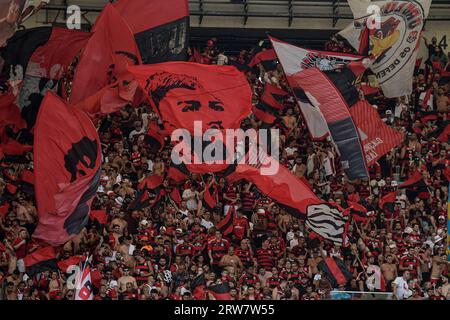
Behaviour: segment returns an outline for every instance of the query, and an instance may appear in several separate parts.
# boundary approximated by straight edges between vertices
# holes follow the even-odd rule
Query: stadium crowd
[[[440,141],[431,133],[448,119],[450,108],[450,84],[441,80],[433,62],[438,61],[443,69],[450,71],[449,60],[433,38],[429,46],[430,57],[424,69],[418,69],[414,78],[414,94],[398,99],[386,99],[379,91],[367,97],[386,123],[406,134],[404,142],[370,167],[370,181],[347,181],[340,164],[339,157],[330,143],[311,141],[299,108],[292,97],[284,101],[285,108],[279,113],[287,130],[282,131],[280,162],[300,178],[306,179],[315,193],[323,199],[344,205],[348,199],[361,204],[374,213],[368,221],[354,221],[348,226],[346,242],[342,245],[334,244],[310,232],[302,220],[290,215],[246,181],[230,184],[220,175],[203,176],[192,174],[179,184],[168,178],[164,179],[162,192],[141,210],[128,210],[137,195],[137,185],[151,175],[166,175],[170,164],[170,144],[160,152],[151,150],[145,138],[150,123],[157,121],[157,116],[146,104],[138,108],[127,107],[104,118],[99,125],[103,156],[101,183],[91,208],[96,212],[106,212],[107,222],[92,218],[87,228],[56,251],[59,262],[75,257],[91,256],[91,275],[95,300],[172,300],[215,299],[213,295],[195,285],[201,278],[206,288],[227,283],[229,298],[235,300],[313,300],[369,297],[367,292],[381,292],[370,280],[385,282],[385,292],[391,292],[394,299],[444,300],[450,298],[450,289],[446,251],[448,175],[450,160],[450,145]],[[38,247],[32,235],[38,219],[33,194],[11,183],[20,179],[22,170],[33,170],[33,154],[29,152],[22,157],[11,159],[6,157],[1,161],[0,191],[0,300],[71,300],[74,296],[74,288],[68,285],[70,278],[60,263],[58,270],[47,271],[30,276],[19,270],[18,262]],[[411,201],[401,190],[392,208],[380,208],[380,198],[393,191],[417,169],[422,173],[429,192]],[[333,286],[318,265],[326,257],[340,257],[353,275],[346,285]],[[265,82],[287,89],[281,67],[268,71],[260,63],[258,72],[247,72],[257,102]],[[248,61],[249,52],[243,51],[236,57],[226,56],[216,39],[211,39],[200,52],[204,63],[223,64]],[[216,227],[225,215],[224,208],[227,204],[238,207],[232,233],[225,236]],[[205,189],[212,186],[218,205],[214,210],[207,210],[203,203]],[[326,50],[352,52],[344,42],[334,38],[326,44]],[[241,126],[257,128],[262,124],[251,114]],[[373,265],[380,267],[382,279],[377,279],[370,271]],[[170,196],[176,187],[183,200],[178,204]],[[428,88],[432,88],[432,103],[423,103]],[[431,111],[437,111],[429,121],[421,121]]]

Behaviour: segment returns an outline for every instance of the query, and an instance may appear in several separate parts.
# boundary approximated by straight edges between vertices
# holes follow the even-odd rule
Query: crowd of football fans
[[[386,99],[380,91],[366,98],[376,107],[382,119],[391,126],[405,133],[405,141],[370,167],[370,181],[348,181],[343,173],[337,153],[329,142],[312,142],[299,109],[292,96],[284,101],[285,107],[279,114],[286,128],[282,131],[280,162],[299,177],[304,177],[318,197],[344,205],[347,200],[358,202],[374,213],[368,221],[350,222],[344,245],[334,244],[310,232],[302,220],[290,215],[246,181],[230,184],[220,175],[191,175],[179,184],[165,178],[162,193],[141,210],[127,210],[136,197],[138,184],[150,175],[165,175],[170,165],[170,144],[159,152],[152,152],[145,140],[149,123],[158,119],[147,104],[137,108],[127,107],[104,118],[99,125],[103,156],[101,183],[91,209],[105,211],[108,219],[105,225],[93,219],[81,233],[57,250],[58,261],[62,261],[75,256],[91,256],[91,275],[95,300],[172,300],[215,299],[206,289],[214,284],[227,284],[231,300],[317,300],[335,298],[368,298],[373,291],[377,298],[445,300],[449,298],[448,265],[446,252],[448,175],[450,159],[450,144],[439,141],[433,133],[447,122],[450,109],[450,86],[448,80],[442,79],[433,62],[439,61],[443,70],[450,71],[448,60],[434,39],[428,45],[430,55],[424,66],[415,71],[413,95],[396,99]],[[68,285],[70,276],[63,270],[47,271],[31,276],[19,271],[17,262],[39,246],[32,237],[38,218],[33,194],[20,188],[11,188],[11,183],[19,178],[23,169],[33,169],[33,157],[31,152],[19,158],[4,158],[1,163],[0,194],[0,300],[74,300],[75,290]],[[393,207],[381,209],[379,201],[419,169],[430,192],[424,196],[410,199],[400,190]],[[246,72],[257,101],[265,82],[288,89],[280,67],[267,71],[259,64],[256,70]],[[339,257],[354,276],[346,285],[333,286],[318,265],[326,257]],[[211,39],[200,52],[204,63],[226,64],[233,60],[245,64],[251,53],[244,51],[233,58],[218,48],[217,39]],[[232,233],[225,236],[215,227],[225,217],[224,206],[238,207]],[[367,272],[374,265],[379,266],[388,294],[374,288],[369,278],[375,276]],[[213,210],[207,210],[203,203],[204,188],[214,186],[218,206]],[[334,38],[326,44],[326,50],[352,52],[344,42]],[[251,114],[241,125],[245,128],[257,128],[262,124]],[[173,188],[177,188],[183,200],[179,204],[170,197]],[[433,103],[424,103],[425,92],[432,87]],[[204,280],[205,290],[200,291],[197,285],[200,277]],[[436,111],[429,121],[420,120],[431,111]]]

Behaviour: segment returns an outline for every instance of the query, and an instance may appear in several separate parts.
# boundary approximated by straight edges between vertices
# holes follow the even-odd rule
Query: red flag
[[[394,210],[393,209],[393,207],[396,201],[397,193],[396,191],[393,191],[388,193],[380,199],[379,206],[380,204],[380,208],[389,210],[390,211]]]
[[[34,127],[39,109],[43,98],[46,92],[50,90],[56,92],[58,88],[57,86],[58,82],[68,70],[74,58],[85,45],[90,37],[90,33],[54,27],[49,38],[45,44],[37,48],[33,53],[28,64],[25,74],[22,88],[20,92],[18,102],[22,116],[27,123],[28,128]]]
[[[289,94],[284,90],[279,88],[269,83],[266,83],[264,89],[263,95],[262,95],[260,100],[273,108],[278,109],[280,110],[284,108],[283,102],[286,97]]]
[[[230,287],[229,287],[228,283],[220,283],[222,284],[217,284],[207,287],[209,293],[213,296],[215,300],[230,300],[231,298],[229,291],[230,291]]]
[[[132,64],[133,65],[142,63],[140,55],[132,33],[130,29],[112,4],[108,4],[97,19],[92,31],[93,33],[86,46],[78,63],[73,82],[70,100],[71,104],[77,104],[87,98],[96,94],[106,86],[113,83],[126,72],[126,64]]]
[[[138,188],[139,189],[155,189],[162,184],[164,180],[164,176],[162,175],[155,174],[151,174],[139,183]]]
[[[187,58],[187,50],[188,42],[187,38],[189,29],[189,8],[187,0],[120,0],[114,5],[132,31],[136,40],[144,64],[150,64],[168,61],[180,60],[185,61]]]
[[[96,221],[102,225],[106,225],[108,221],[108,216],[105,210],[91,210],[90,216],[90,219]]]
[[[80,268],[80,272],[77,274],[76,283],[76,289],[75,300],[92,300],[93,298],[93,287],[91,277],[91,271],[90,266],[89,259],[87,259],[83,266]]]
[[[330,282],[334,289],[339,285],[344,285],[352,279],[352,274],[341,259],[334,257],[328,257],[318,263],[318,268],[323,271],[323,272]]]
[[[236,214],[234,206],[229,206],[229,208],[227,212],[227,215],[217,224],[216,229],[220,231],[224,236],[227,236],[233,232],[233,228],[234,228],[233,224],[235,219]]]
[[[32,150],[34,148],[31,146],[22,144],[15,140],[10,138],[10,139],[6,140],[8,141],[0,145],[3,153],[6,155],[21,155]]]
[[[182,198],[179,191],[178,187],[174,186],[170,194],[170,198],[174,201],[179,205],[181,204],[182,200]]]
[[[14,194],[17,192],[17,186],[14,185],[10,183],[7,183],[6,185],[6,189],[7,189],[9,193]]]
[[[4,218],[7,214],[9,210],[10,206],[11,205],[7,202],[2,205],[0,205],[0,217],[3,217]]]
[[[78,234],[87,223],[90,210],[90,206],[98,188],[100,178],[101,150],[99,139],[96,129],[85,113],[75,108],[68,108],[62,100],[54,94],[49,92],[42,103],[36,124],[34,152],[35,166],[35,187],[39,218],[39,223],[33,236],[56,246],[63,244],[73,236]]]
[[[20,176],[20,180],[21,180],[27,183],[34,185],[35,180],[34,173],[31,171],[26,169],[24,170],[23,170]]]
[[[56,271],[58,269],[57,264],[55,251],[53,247],[47,246],[48,247],[41,248],[29,254],[22,259],[25,270],[28,275],[33,276],[34,274],[48,270],[52,271]],[[18,262],[18,266],[22,264]]]
[[[277,168],[276,160],[266,155],[264,162],[268,164],[258,165],[238,164],[235,173],[240,179],[245,179],[252,182],[262,193],[278,202],[282,208],[294,216],[306,219],[306,225],[311,229],[323,237],[336,242],[342,243],[345,229],[348,218],[341,213],[342,208],[332,204],[326,203],[318,198],[310,189],[310,188],[283,166],[278,163],[278,170],[272,174],[262,175],[261,168]]]
[[[248,65],[250,67],[252,67],[258,64],[263,62],[268,61],[276,60],[277,58],[277,56],[274,49],[267,49],[269,50],[265,50],[261,51],[254,55]]]
[[[354,105],[354,106],[350,108],[350,113],[358,129],[360,138],[363,144],[367,163],[369,165],[373,164],[380,158],[404,141],[404,134],[392,128],[384,123],[381,119],[377,111],[365,100],[361,100]]]
[[[206,186],[205,191],[203,195],[203,203],[206,209],[212,212],[217,205],[216,196],[215,198],[216,188],[215,190],[214,186]],[[211,190],[211,189],[214,189],[212,193]]]
[[[64,260],[62,260],[57,262],[58,268],[64,273],[66,273],[68,268],[73,265],[79,265],[81,258],[81,256],[73,256],[69,258]]]
[[[154,109],[163,120],[167,121],[177,128],[185,128],[194,134],[194,121],[202,121],[203,131],[211,128],[222,129],[239,128],[242,120],[250,113],[252,93],[247,80],[243,74],[231,66],[220,66],[181,62],[167,62],[162,64],[129,67],[130,72],[134,74],[137,81],[149,99]]]

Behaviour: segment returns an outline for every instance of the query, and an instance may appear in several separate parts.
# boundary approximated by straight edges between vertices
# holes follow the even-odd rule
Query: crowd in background
[[[361,203],[375,215],[366,222],[353,222],[348,226],[346,244],[339,245],[312,235],[302,220],[290,215],[246,181],[230,184],[220,175],[191,175],[179,184],[169,179],[164,180],[162,197],[141,210],[127,210],[137,195],[137,187],[147,176],[166,174],[171,161],[169,144],[160,152],[151,151],[145,137],[150,123],[158,119],[147,104],[137,108],[127,107],[104,118],[98,127],[103,153],[101,183],[92,206],[92,210],[104,210],[109,218],[104,226],[92,220],[87,228],[58,250],[59,261],[75,256],[92,255],[91,272],[95,300],[188,300],[196,298],[194,280],[203,274],[206,286],[227,283],[232,300],[319,300],[337,296],[344,291],[359,292],[380,292],[370,286],[368,270],[374,265],[379,266],[386,285],[386,292],[394,292],[392,298],[440,300],[449,299],[448,266],[446,251],[448,178],[445,174],[450,162],[450,145],[440,141],[430,133],[447,120],[450,108],[450,84],[442,80],[434,62],[438,62],[443,70],[450,71],[449,60],[434,38],[428,45],[429,58],[422,69],[418,68],[413,80],[413,94],[397,99],[386,99],[380,91],[367,97],[387,124],[405,133],[405,141],[369,168],[371,178],[366,181],[347,181],[340,164],[339,157],[331,143],[312,141],[299,109],[292,96],[284,101],[285,108],[279,114],[288,130],[282,131],[280,162],[297,176],[306,179],[314,192],[323,199],[344,205],[347,200]],[[24,170],[33,168],[33,157],[31,151],[19,159],[2,159],[0,170],[0,205],[10,204],[0,215],[0,300],[72,300],[75,292],[67,286],[67,274],[60,270],[48,271],[30,277],[18,269],[17,262],[38,247],[32,236],[38,218],[33,195],[20,189],[12,190],[9,186]],[[423,176],[429,191],[426,197],[411,200],[399,191],[393,210],[380,209],[380,199],[418,170]],[[257,71],[246,72],[257,102],[265,83],[270,83],[289,91],[282,69],[266,70],[260,64]],[[341,258],[354,277],[344,286],[333,287],[318,265],[323,258],[332,256]],[[203,63],[224,65],[234,60],[245,64],[251,53],[243,50],[238,56],[227,56],[217,39],[211,39],[200,51]],[[224,218],[224,205],[238,206],[232,234],[225,236],[215,227]],[[202,204],[205,188],[214,186],[218,207],[210,211]],[[324,47],[330,51],[353,52],[343,41],[333,38]],[[258,128],[262,124],[251,114],[242,124],[243,128]],[[174,188],[178,188],[183,201],[179,205],[169,196]],[[432,87],[433,103],[424,103],[425,92]],[[432,110],[438,117],[428,121],[420,120]],[[365,295],[351,294],[354,299]],[[214,299],[210,293],[203,298]]]

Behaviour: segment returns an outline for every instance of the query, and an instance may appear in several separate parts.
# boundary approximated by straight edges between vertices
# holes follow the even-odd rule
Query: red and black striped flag
[[[28,275],[32,277],[36,274],[45,271],[57,271],[58,267],[57,262],[55,250],[53,247],[48,246],[48,247],[41,248],[29,254],[23,258],[21,262],[17,262],[21,270],[23,266],[25,270]]]
[[[274,49],[266,49],[268,50],[264,50],[260,51],[253,56],[248,64],[249,67],[252,68],[258,64],[261,63],[261,64],[264,68],[266,71],[275,70],[277,65],[277,56]]]
[[[231,298],[230,293],[229,293],[231,288],[230,287],[227,283],[222,283],[213,285],[207,287],[208,291],[213,297],[216,300],[230,300]]]
[[[198,300],[206,300],[206,281],[203,273],[194,278],[191,282],[191,287],[192,293],[195,299]]]
[[[226,216],[217,224],[216,229],[218,230],[225,236],[232,234],[234,226],[234,222],[236,214],[235,211],[235,207],[230,205]]]
[[[345,285],[349,281],[352,279],[352,274],[341,259],[334,257],[328,257],[318,263],[318,268],[322,271],[330,282],[333,288],[336,288],[341,285]]]
[[[397,196],[397,191],[392,191],[383,196],[380,200],[379,204],[381,209],[391,212],[393,212]]]
[[[266,83],[264,87],[264,91],[261,97],[260,101],[267,104],[273,108],[280,110],[284,108],[283,102],[289,94],[284,90],[273,85],[269,83]]]
[[[217,190],[214,185],[208,186],[208,184],[205,188],[205,191],[203,195],[203,205],[208,211],[213,212],[217,205],[216,195],[217,191]]]
[[[420,171],[416,171],[410,176],[411,177],[398,186],[399,189],[405,189],[407,197],[410,201],[414,201],[417,197],[421,199],[427,199],[430,195],[430,193],[427,185],[423,179],[423,177]]]

